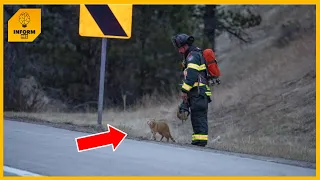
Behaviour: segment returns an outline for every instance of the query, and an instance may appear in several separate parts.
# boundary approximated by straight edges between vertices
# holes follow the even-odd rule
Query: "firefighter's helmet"
[[[191,45],[194,41],[194,37],[192,36],[190,36],[186,34],[178,34],[174,36],[171,38],[172,44],[173,42],[174,47],[179,48],[185,45],[186,44]]]

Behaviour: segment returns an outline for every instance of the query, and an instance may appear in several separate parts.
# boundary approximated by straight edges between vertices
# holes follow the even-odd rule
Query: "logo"
[[[21,8],[9,19],[8,24],[8,42],[33,42],[41,33],[41,9],[39,8]]]
[[[193,59],[193,55],[189,54],[187,57],[187,60],[190,61]]]

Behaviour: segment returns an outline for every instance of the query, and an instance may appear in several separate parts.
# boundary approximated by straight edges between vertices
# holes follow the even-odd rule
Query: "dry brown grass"
[[[150,107],[150,103],[148,102],[149,108],[140,108],[140,110],[131,111],[124,112],[112,109],[107,110],[103,114],[103,118],[102,122],[104,127],[107,127],[107,124],[111,124],[111,125],[124,131],[131,137],[136,137],[149,138],[151,134],[150,133],[150,129],[147,124],[147,121],[153,118],[159,119],[163,118],[168,120],[168,124],[169,124],[172,135],[177,142],[184,143],[189,141],[189,134],[192,133],[191,126],[178,128],[182,124],[175,116],[175,112],[176,104],[159,106],[155,107]],[[14,112],[5,112],[5,117],[11,117],[33,119],[41,119],[49,122],[71,124],[83,126],[90,125],[97,125],[97,113],[36,113]]]
[[[221,60],[222,78],[222,84],[213,90],[213,101],[210,105],[209,116],[210,137],[209,146],[218,149],[239,152],[315,162],[315,33],[310,24],[315,24],[314,20],[315,8],[311,6],[295,6],[293,10],[286,6],[281,6],[274,8],[270,7],[262,14],[265,21],[261,26],[250,30],[257,42],[242,49],[232,42],[227,43],[226,36],[218,37],[218,56]],[[148,96],[143,101],[143,105],[134,108],[134,110],[124,112],[110,108],[104,112],[103,117],[104,127],[108,123],[128,133],[132,137],[150,137],[150,130],[146,123],[150,118],[167,119],[173,136],[178,143],[190,143],[192,131],[190,119],[182,125],[175,115],[176,108],[180,102],[179,96],[160,100],[157,96]],[[78,125],[94,125],[97,121],[97,113],[42,113],[4,112],[7,117],[29,117],[46,120],[51,122],[70,123]],[[308,28],[299,30],[299,36],[290,39],[288,44],[278,47],[274,46],[278,39],[282,36],[278,28],[288,20],[297,18],[301,26]],[[216,137],[221,137],[216,142]],[[283,14],[288,15],[284,19]]]
[[[294,11],[287,11],[293,6],[272,8],[263,15],[265,22],[260,27],[250,30],[252,34],[262,36],[256,38],[254,44],[247,47],[230,49],[230,47],[236,47],[236,44],[225,45],[225,49],[221,48],[219,52],[229,52],[221,54],[224,77],[220,78],[224,83],[212,93],[215,99],[210,116],[210,127],[212,135],[221,137],[221,143],[216,143],[212,146],[221,149],[227,149],[251,153],[290,158],[315,162],[315,44],[315,32],[314,28],[315,22],[315,11],[313,6],[296,6]],[[294,27],[280,31],[281,24],[296,18],[296,24],[300,27],[298,31]],[[287,44],[283,44],[279,47],[275,46],[280,40],[289,39]],[[266,30],[272,23],[274,19],[278,19],[277,24],[273,28]],[[223,36],[217,41],[222,43],[227,40]],[[288,16],[278,16],[285,12],[289,12]],[[281,10],[276,14],[274,10]],[[291,34],[287,33],[289,29]]]

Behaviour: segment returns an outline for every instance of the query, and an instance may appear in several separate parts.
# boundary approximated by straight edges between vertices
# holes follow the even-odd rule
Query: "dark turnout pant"
[[[191,95],[189,98],[189,103],[191,115],[191,121],[194,133],[193,132],[192,139],[192,144],[194,145],[205,146],[207,145],[208,137],[208,122],[207,118],[208,110],[208,104],[209,100],[207,95],[205,93],[201,93],[198,95],[199,94]]]

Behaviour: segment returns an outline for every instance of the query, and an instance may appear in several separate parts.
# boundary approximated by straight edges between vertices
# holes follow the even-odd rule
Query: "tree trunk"
[[[205,6],[204,21],[204,33],[209,39],[212,44],[212,48],[215,52],[215,39],[216,21],[216,5],[207,5]]]

